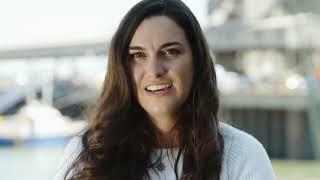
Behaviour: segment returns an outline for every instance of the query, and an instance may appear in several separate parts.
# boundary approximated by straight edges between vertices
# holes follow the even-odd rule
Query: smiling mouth
[[[170,89],[173,85],[170,83],[166,84],[151,85],[146,87],[145,90],[149,92],[154,92],[152,93],[160,92]]]

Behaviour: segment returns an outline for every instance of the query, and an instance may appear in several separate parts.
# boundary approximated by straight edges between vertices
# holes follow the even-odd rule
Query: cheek
[[[131,67],[130,69],[130,73],[132,84],[134,90],[134,94],[137,95],[138,91],[137,93],[139,86],[139,85],[141,82],[142,77],[142,73],[141,69],[140,69],[136,67]]]
[[[182,63],[176,64],[175,67],[172,72],[175,74],[173,75],[172,73],[172,78],[173,76],[177,84],[176,91],[177,89],[177,96],[179,97],[180,101],[184,101],[188,96],[189,95],[193,80],[193,66],[192,62],[186,61],[180,61],[184,63]]]
[[[192,85],[193,77],[193,65],[191,60],[188,60],[190,61],[184,63],[180,65],[178,71],[178,75],[180,78],[181,82],[184,87],[182,88],[185,88],[190,89],[191,83]]]
[[[184,87],[185,95],[188,96],[190,92],[193,80],[193,69],[191,68],[190,67],[188,71],[186,71],[185,69],[183,78],[184,83]]]
[[[134,66],[132,65],[129,66],[130,78],[131,80],[133,85],[137,84],[136,83],[136,70]]]

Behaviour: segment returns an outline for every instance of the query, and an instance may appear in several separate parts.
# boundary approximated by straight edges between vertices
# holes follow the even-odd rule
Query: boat
[[[87,122],[83,120],[73,120],[67,116],[63,116],[60,111],[49,105],[43,104],[37,100],[32,100],[24,106],[15,114],[11,116],[7,116],[0,118],[0,139],[0,146],[30,145],[42,145],[59,144],[63,144],[67,142],[72,137],[84,130],[87,126]]]

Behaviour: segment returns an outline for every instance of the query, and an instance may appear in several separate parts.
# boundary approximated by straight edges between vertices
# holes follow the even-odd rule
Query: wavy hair
[[[177,25],[183,29],[192,49],[194,74],[190,94],[181,108],[180,114],[173,129],[177,132],[179,142],[178,155],[175,160],[174,171],[178,180],[178,160],[183,157],[183,162],[181,179],[193,179],[198,180],[202,179],[219,180],[222,164],[223,140],[218,131],[218,122],[217,115],[219,107],[219,102],[215,71],[207,43],[197,19],[186,5],[179,0],[143,0],[137,4],[125,15],[112,39],[109,51],[107,71],[102,90],[89,122],[89,127],[82,136],[82,148],[80,153],[66,173],[65,178],[95,180],[99,179],[114,180],[139,180],[150,177],[148,172],[151,167],[153,170],[156,162],[151,162],[150,156],[157,145],[156,133],[152,129],[146,113],[135,99],[129,71],[127,67],[129,45],[135,31],[141,22],[145,19],[154,16],[165,16],[173,20]]]

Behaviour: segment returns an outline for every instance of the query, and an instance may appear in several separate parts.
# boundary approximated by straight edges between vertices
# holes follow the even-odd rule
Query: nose
[[[150,76],[152,78],[158,78],[163,76],[167,71],[164,60],[159,57],[151,57],[148,62],[148,64],[146,68],[146,71],[149,77]]]

